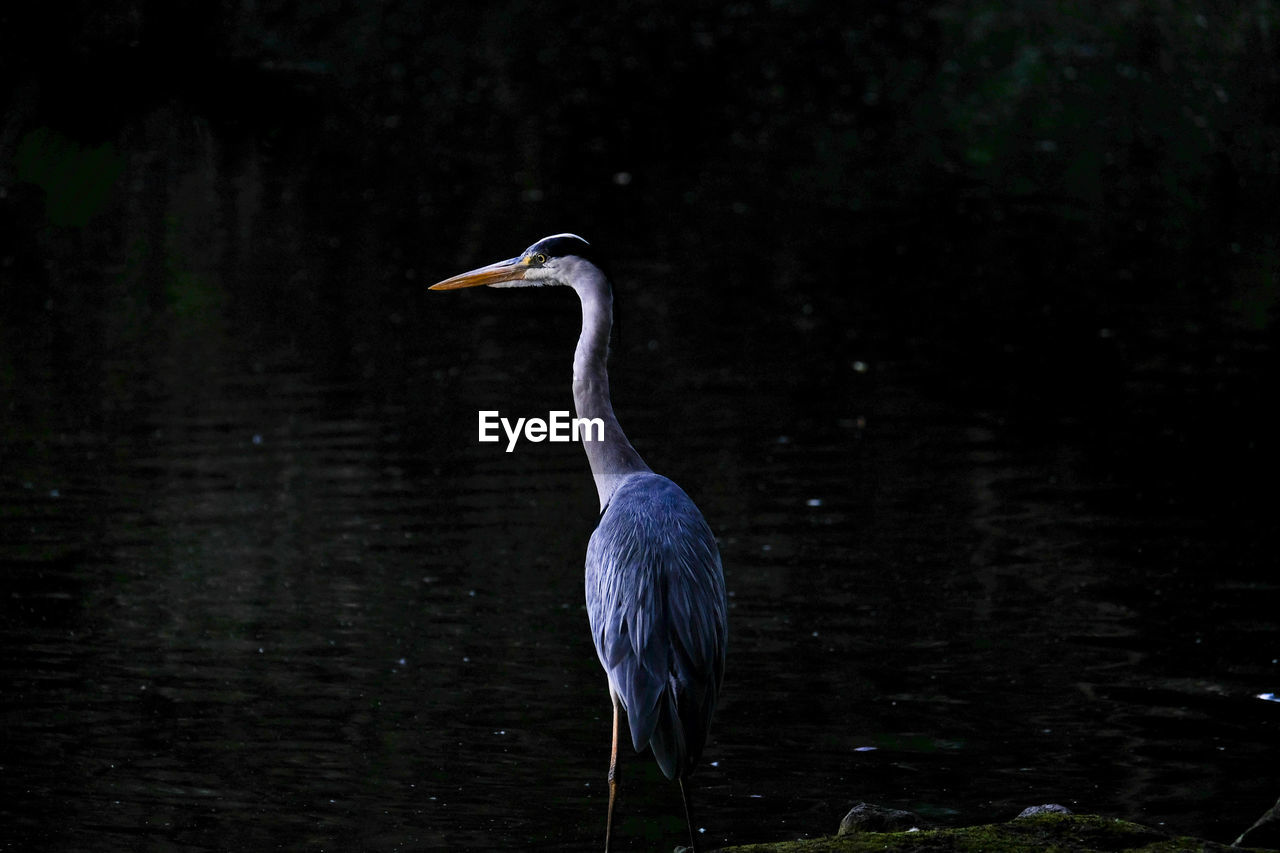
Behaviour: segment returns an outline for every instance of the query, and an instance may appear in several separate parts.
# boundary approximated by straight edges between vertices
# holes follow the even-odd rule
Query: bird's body
[[[673,481],[648,471],[627,477],[614,494],[590,540],[586,560],[586,596],[593,639],[611,691],[626,712],[633,745],[638,752],[648,744],[667,779],[686,778],[700,757],[721,683],[727,629],[724,590],[718,550],[712,533],[691,499]]]
[[[432,289],[451,289],[481,285],[504,287],[560,284],[572,287],[581,300],[583,323],[574,358],[573,391],[578,418],[599,418],[603,424],[602,441],[583,441],[600,500],[601,516],[587,548],[585,580],[587,608],[596,652],[606,672],[614,711],[613,744],[609,774],[610,790],[605,849],[609,849],[615,804],[619,709],[625,710],[635,750],[649,746],[666,777],[679,780],[692,842],[696,846],[685,781],[703,750],[723,677],[727,631],[727,603],[721,562],[714,536],[693,501],[672,481],[651,471],[625,437],[612,409],[606,365],[612,318],[612,289],[607,277],[593,261],[589,243],[574,235],[562,234],[542,239],[517,257],[441,281]]]

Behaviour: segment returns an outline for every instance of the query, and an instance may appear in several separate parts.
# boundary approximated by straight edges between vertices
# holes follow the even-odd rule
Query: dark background
[[[917,808],[944,823],[996,819],[1045,798],[1228,840],[1275,800],[1275,705],[1254,698],[1276,691],[1275,395],[1280,199],[1280,7],[1255,4],[762,3],[664,4],[322,2],[10,4],[0,15],[0,581],[4,594],[4,811],[18,841],[48,848],[280,846],[594,845],[609,710],[580,614],[580,555],[595,515],[590,480],[575,448],[541,446],[505,457],[471,438],[477,407],[527,415],[565,406],[576,308],[564,292],[427,294],[431,281],[517,252],[545,233],[577,231],[609,254],[623,321],[614,360],[619,417],[651,464],[685,484],[719,533],[735,607],[729,682],[705,777],[708,838],[740,842],[827,832],[856,799]],[[668,791],[637,768],[630,838],[680,840]],[[482,741],[518,713],[531,722],[499,767]],[[455,811],[423,812],[424,789],[450,790]],[[465,658],[480,671],[443,675],[440,661]]]

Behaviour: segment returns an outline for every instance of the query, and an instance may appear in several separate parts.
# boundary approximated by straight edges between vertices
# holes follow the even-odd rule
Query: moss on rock
[[[1192,850],[1196,853],[1223,853],[1258,848],[1231,848],[1226,845],[1187,837],[1176,837],[1154,829],[1118,819],[1089,815],[1070,815],[1049,813],[1014,820],[1007,823],[958,828],[862,834],[723,848],[722,853],[878,853],[1041,853],[1167,853]]]

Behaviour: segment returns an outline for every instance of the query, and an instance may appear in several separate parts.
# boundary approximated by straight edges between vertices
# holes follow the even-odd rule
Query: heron
[[[728,626],[726,595],[721,559],[715,538],[697,506],[675,482],[652,471],[628,440],[613,413],[606,365],[613,319],[613,288],[590,243],[577,235],[565,233],[542,238],[515,257],[456,275],[430,287],[436,291],[480,286],[501,287],[564,286],[574,289],[581,303],[582,325],[573,360],[573,396],[578,419],[601,419],[603,434],[583,443],[599,499],[600,517],[586,549],[585,590],[589,623],[597,655],[606,674],[613,713],[605,851],[610,849],[619,783],[618,758],[620,716],[624,713],[636,753],[649,746],[665,778],[678,780],[692,848],[697,846],[687,781],[703,751],[722,682]]]

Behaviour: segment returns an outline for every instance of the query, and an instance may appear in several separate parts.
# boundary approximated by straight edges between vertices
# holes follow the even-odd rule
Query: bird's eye
[[[535,253],[531,258],[532,263],[539,265],[545,264],[547,260],[547,255],[540,253]]]

